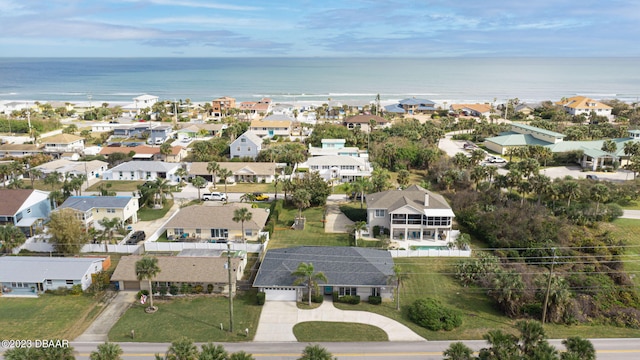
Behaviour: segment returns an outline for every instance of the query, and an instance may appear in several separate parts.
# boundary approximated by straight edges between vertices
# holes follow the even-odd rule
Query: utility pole
[[[555,251],[556,251],[555,247],[551,249],[552,251],[552,260],[548,277],[548,280],[546,292],[543,306],[542,321],[543,326],[546,322],[546,318],[548,302],[550,291],[551,281],[553,273],[553,270],[555,262]]]
[[[29,137],[34,134],[33,133],[30,118],[30,110],[29,103],[27,103],[27,109],[26,113],[28,122],[28,129]],[[36,143],[35,136],[34,138],[34,144]]]
[[[230,321],[229,332],[233,332],[233,300],[232,281],[232,277],[231,254],[231,249],[229,241],[227,244],[227,261],[228,277],[229,299],[229,311]]]

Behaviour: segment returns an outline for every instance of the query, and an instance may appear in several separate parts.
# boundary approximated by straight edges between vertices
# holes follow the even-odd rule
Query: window
[[[380,288],[371,288],[371,296],[378,296],[379,298],[380,294]]]
[[[107,210],[107,213],[112,213],[112,214],[116,212],[115,209],[111,208],[105,210]]]
[[[228,238],[228,229],[211,229],[211,238]]]
[[[51,279],[47,279],[46,282],[47,285],[52,285],[52,280]]]
[[[72,280],[66,280],[66,284],[69,285],[73,285],[74,283],[74,281]]]
[[[237,147],[237,151],[241,151],[241,147]]]
[[[149,178],[151,177],[151,172],[147,171],[146,173],[146,177]]]
[[[195,230],[195,233],[199,235],[201,234],[201,228],[200,230],[199,228]]]
[[[450,226],[451,224],[451,218],[449,217],[425,217],[425,220],[423,221],[423,225],[432,226]]]
[[[248,147],[247,150],[248,151],[250,152],[251,151],[251,147]]]
[[[374,217],[380,218],[385,216],[385,212],[387,212],[383,209],[375,209]]]
[[[246,229],[245,232],[245,237],[249,237],[252,236],[252,230],[250,229]]]
[[[28,208],[26,211],[27,214],[30,214],[31,212],[31,208]]]
[[[246,143],[246,139],[244,138],[242,138],[241,141],[242,143]]]
[[[353,287],[340,287],[339,290],[339,295],[342,296],[352,295],[353,296],[357,295],[357,288]]]
[[[182,236],[183,233],[184,235],[184,229],[182,228],[175,228],[174,231],[174,235],[177,236]]]

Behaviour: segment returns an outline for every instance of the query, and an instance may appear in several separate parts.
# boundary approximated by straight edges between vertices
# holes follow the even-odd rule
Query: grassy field
[[[624,270],[629,273],[636,285],[636,286],[640,286],[640,262],[636,261],[638,255],[640,255],[640,239],[638,235],[640,232],[640,220],[634,219],[623,219],[619,218],[610,224],[602,224],[601,226],[610,231],[615,238],[623,241],[624,244],[628,246],[625,253],[627,255],[624,259]]]
[[[165,216],[168,211],[170,210],[174,203],[173,199],[168,199],[162,209],[152,209],[154,208],[143,207],[138,210],[138,217],[139,221],[151,221],[159,219]]]
[[[75,296],[71,295],[61,296],[44,294],[37,298],[0,298],[0,328],[3,338],[10,339],[48,339],[57,338],[71,340],[80,335],[90,324],[102,309],[102,304],[94,298],[89,296]]]
[[[195,342],[226,342],[249,341],[253,338],[262,308],[256,304],[255,292],[239,293],[234,300],[234,333],[228,331],[229,323],[228,299],[224,297],[201,296],[163,300],[154,300],[154,304],[160,309],[154,314],[148,314],[143,311],[145,306],[137,303],[130,308],[111,330],[109,334],[109,340],[116,342],[171,342],[182,336],[187,336]],[[135,330],[135,340],[130,337],[131,330]],[[248,338],[244,332],[245,327],[250,329]],[[223,324],[225,330],[220,330],[220,324]]]
[[[110,191],[121,192],[137,192],[138,190],[137,186],[145,183],[145,181],[121,180],[103,180],[96,183],[89,187],[86,191],[99,191],[99,187],[102,185]]]
[[[364,324],[356,323],[328,322],[303,322],[295,325],[293,329],[294,334],[299,342],[375,342],[388,341],[388,336],[385,331],[374,326]]]

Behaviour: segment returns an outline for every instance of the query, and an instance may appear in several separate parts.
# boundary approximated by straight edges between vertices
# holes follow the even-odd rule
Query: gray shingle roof
[[[394,274],[392,257],[388,251],[373,249],[349,247],[327,247],[301,246],[301,247],[274,249],[267,251],[253,285],[255,287],[292,286],[296,278],[290,274],[295,271],[301,262],[312,263],[316,272],[323,272],[328,280],[327,285],[338,286],[383,286],[388,285],[388,278]]]
[[[98,262],[101,270],[103,258],[63,258],[41,257],[22,257],[5,256],[0,258],[0,282],[18,282],[33,283],[42,282],[47,279],[56,280],[80,280],[94,262]]]
[[[367,208],[372,209],[386,209],[390,212],[407,205],[411,206],[417,209],[452,209],[447,202],[441,195],[428,191],[417,185],[413,185],[403,190],[392,190],[370,194],[366,195]],[[425,195],[428,195],[428,204],[425,206]]]
[[[132,197],[126,196],[70,196],[61,206],[60,204],[59,209],[66,208],[70,208],[84,212],[94,208],[114,208],[118,209],[123,208],[128,204]]]
[[[140,171],[163,172],[168,172],[180,166],[180,164],[176,163],[169,163],[161,161],[128,161],[130,162],[123,163],[111,169],[111,172],[124,171]]]

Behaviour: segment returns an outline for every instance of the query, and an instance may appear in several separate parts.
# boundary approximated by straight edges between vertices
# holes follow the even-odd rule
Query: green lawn
[[[139,221],[151,221],[159,219],[165,216],[168,211],[170,210],[174,203],[172,199],[168,199],[162,209],[156,209],[145,207],[140,208],[138,211],[138,217]]]
[[[0,328],[3,338],[12,339],[49,339],[56,338],[72,340],[83,332],[102,309],[102,304],[94,298],[89,296],[76,296],[72,295],[62,296],[44,294],[37,298],[0,298]]]
[[[602,224],[603,227],[611,232],[615,239],[620,240],[627,246],[625,254],[628,255],[623,259],[624,263],[624,270],[630,274],[637,287],[640,286],[640,262],[634,261],[640,253],[640,238],[636,235],[640,233],[640,220],[634,219],[624,219],[620,218],[609,224]]]
[[[133,192],[137,192],[138,190],[137,186],[145,183],[145,181],[121,180],[103,180],[94,184],[87,189],[87,191],[100,191],[99,187],[102,185],[110,191],[121,192],[126,192],[124,191]]]
[[[375,342],[388,341],[388,336],[385,331],[377,327],[365,324],[355,323],[329,322],[303,322],[295,325],[293,329],[294,334],[299,342]]]
[[[262,307],[256,305],[255,292],[238,293],[234,300],[234,333],[228,331],[229,323],[228,298],[220,296],[202,296],[182,298],[167,300],[154,300],[154,305],[158,306],[158,311],[152,315],[144,312],[145,305],[137,303],[131,307],[109,332],[109,340],[115,342],[171,342],[182,336],[186,336],[196,342],[227,342],[248,341],[252,339],[255,333]],[[135,330],[135,340],[130,338],[131,330]],[[244,332],[245,327],[250,329],[248,338]],[[220,330],[221,322],[226,330]]]

